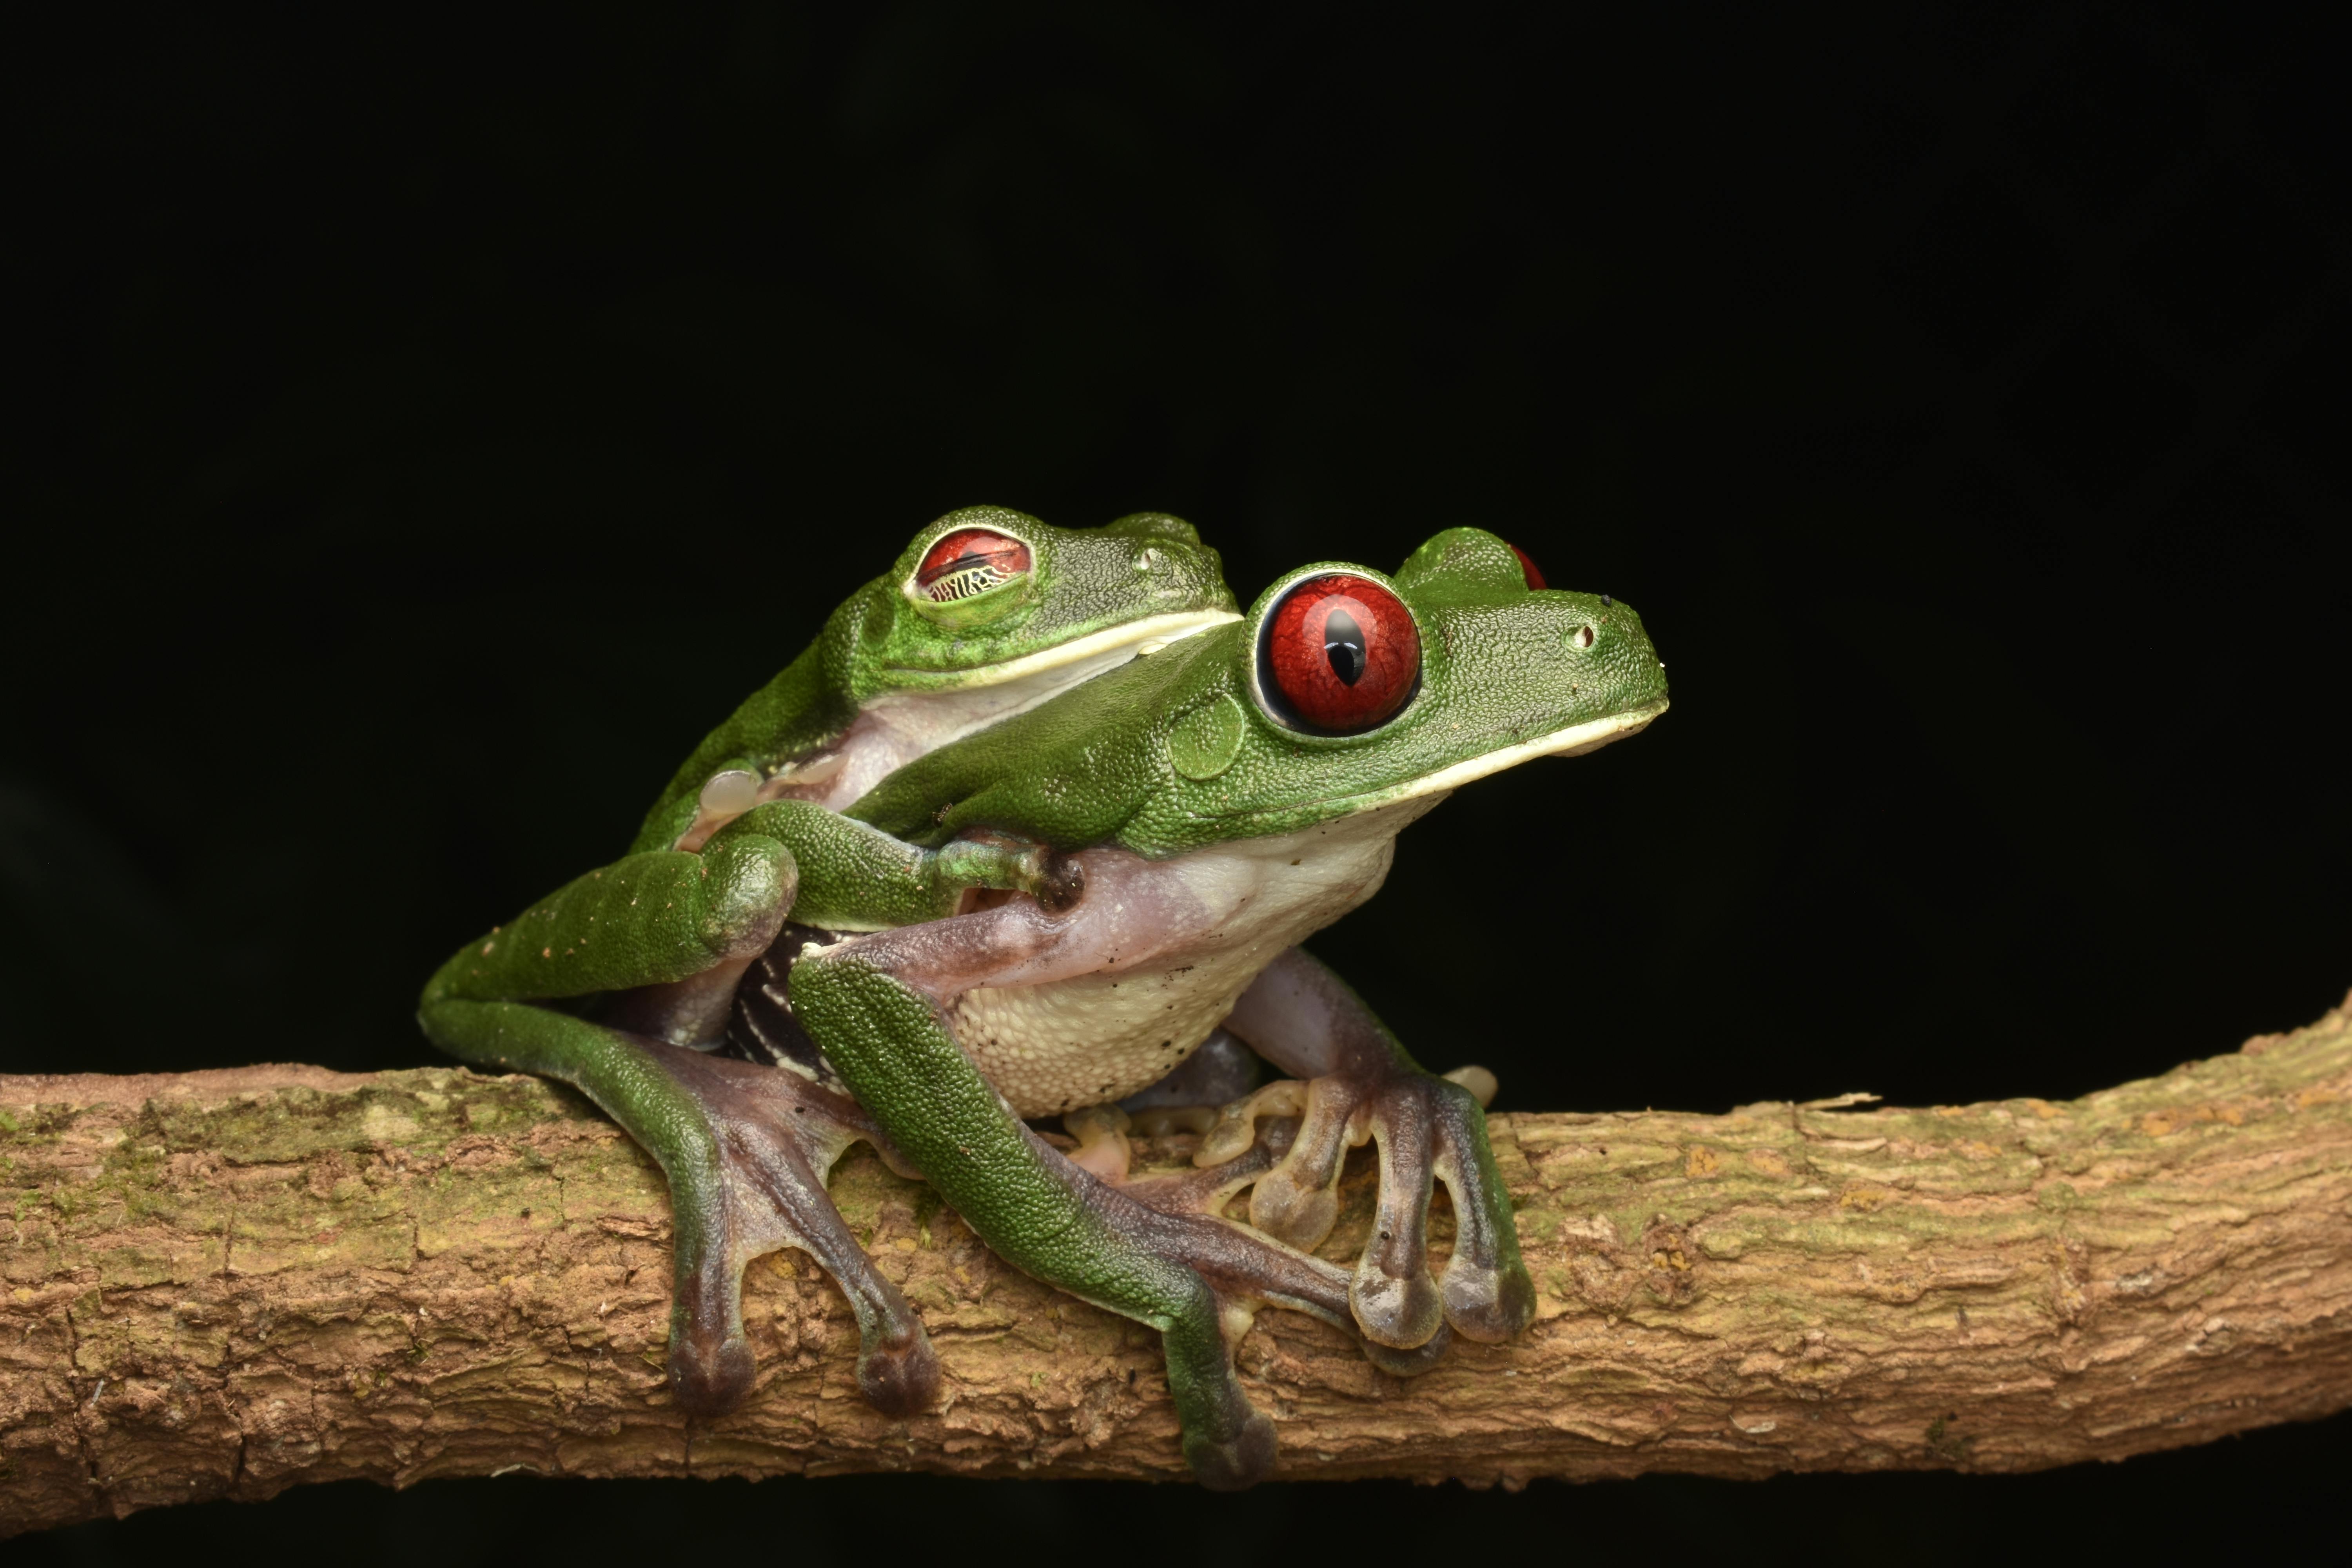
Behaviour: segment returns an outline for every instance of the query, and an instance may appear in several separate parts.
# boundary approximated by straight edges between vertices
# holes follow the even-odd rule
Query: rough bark
[[[927,1319],[948,1376],[940,1408],[911,1422],[882,1418],[856,1397],[845,1305],[795,1254],[755,1265],[746,1293],[764,1373],[749,1407],[711,1425],[684,1422],[663,1392],[668,1210],[657,1173],[583,1100],[532,1080],[441,1068],[353,1077],[294,1066],[153,1078],[0,1078],[0,1531],[207,1497],[264,1498],[299,1481],[505,1473],[618,1476],[901,1469],[1173,1479],[1183,1474],[1153,1334],[1038,1287],[998,1263],[930,1194],[853,1155],[834,1184],[844,1209]],[[1265,1312],[1238,1350],[1254,1397],[1279,1424],[1284,1477],[1454,1477],[1477,1484],[1676,1470],[1748,1478],[1795,1468],[2020,1470],[2172,1447],[2352,1405],[2352,1001],[2312,1027],[2067,1104],[2029,1100],[1921,1110],[1764,1103],[1724,1114],[1498,1115],[1491,1125],[1541,1301],[1537,1326],[1509,1347],[1465,1346],[1412,1383],[1376,1373],[1339,1331],[1289,1313]],[[1333,1256],[1360,1237],[1370,1191],[1360,1173]]]

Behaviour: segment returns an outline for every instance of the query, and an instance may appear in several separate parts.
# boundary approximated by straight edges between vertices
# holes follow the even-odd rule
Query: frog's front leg
[[[665,1173],[674,1216],[669,1376],[680,1405],[698,1415],[719,1415],[740,1405],[751,1388],[757,1368],[740,1315],[743,1269],[759,1257],[789,1247],[806,1252],[843,1289],[859,1327],[858,1380],[866,1399],[887,1415],[914,1415],[935,1401],[940,1376],[936,1358],[916,1315],[894,1285],[877,1272],[824,1191],[824,1178],[838,1156],[861,1137],[887,1149],[887,1142],[847,1098],[783,1069],[717,1058],[526,1003],[484,1002],[446,996],[427,1001],[421,1015],[428,1034],[446,1050],[479,1065],[551,1077],[582,1089],[647,1150]]]
[[[1297,1083],[1276,1083],[1258,1092],[1205,1140],[1198,1158],[1204,1166],[1250,1149],[1250,1123],[1257,1114],[1301,1116],[1287,1155],[1255,1183],[1251,1199],[1251,1223],[1297,1247],[1313,1248],[1328,1235],[1338,1214],[1336,1189],[1347,1148],[1372,1140],[1381,1154],[1377,1226],[1356,1270],[1353,1292],[1357,1318],[1369,1336],[1393,1345],[1423,1342],[1440,1318],[1468,1338],[1493,1342],[1511,1338],[1531,1320],[1535,1295],[1519,1253],[1512,1213],[1487,1142],[1480,1099],[1465,1083],[1424,1072],[1346,983],[1302,950],[1293,947],[1270,964],[1241,996],[1224,1025],[1282,1069],[1306,1080],[1302,1105]],[[1444,1181],[1453,1202],[1456,1240],[1441,1284],[1432,1284],[1425,1257],[1425,1221],[1433,1179]],[[1262,1165],[1265,1154],[1255,1150],[1242,1159]]]
[[[957,896],[923,854],[811,805],[787,802],[761,807],[717,833],[701,853],[655,849],[584,876],[444,964],[421,998],[420,1023],[438,1046],[470,1063],[553,1077],[581,1088],[655,1156],[669,1182],[675,1222],[671,1373],[682,1403],[702,1413],[730,1408],[749,1390],[755,1368],[739,1313],[741,1271],[752,1258],[788,1245],[804,1249],[841,1284],[860,1323],[860,1384],[877,1407],[899,1415],[927,1406],[938,1387],[937,1364],[919,1322],[895,1288],[876,1274],[824,1191],[824,1176],[845,1148],[861,1137],[887,1145],[847,1096],[784,1070],[709,1058],[683,1046],[715,1044],[724,1031],[740,978],[777,939],[796,900],[853,913],[938,913]],[[787,837],[829,873],[803,883]]]

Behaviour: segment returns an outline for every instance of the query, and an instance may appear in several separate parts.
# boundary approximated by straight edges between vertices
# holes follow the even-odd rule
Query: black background
[[[1333,556],[1390,568],[1439,527],[1476,522],[1526,547],[1556,584],[1616,594],[1639,608],[1672,668],[1675,711],[1627,745],[1484,781],[1408,833],[1385,893],[1317,942],[1429,1062],[1496,1067],[1507,1108],[1710,1108],[1864,1089],[1909,1103],[2078,1093],[2315,1018],[2352,984],[2352,813],[2324,760],[2347,722],[2346,364],[2352,234],[2329,122],[2330,44],[2257,8],[1883,5],[1860,14],[1206,10],[1112,4],[359,16],[252,22],[113,14],[6,50],[16,176],[5,227],[7,542],[0,558],[0,1070],[158,1069],[293,1058],[356,1069],[433,1061],[410,1016],[420,980],[456,944],[622,846],[677,759],[933,515],[984,500],[1076,526],[1155,508],[1197,522],[1244,601],[1286,566]],[[1166,1489],[877,1479],[744,1487],[440,1482],[400,1497],[355,1487],[136,1517],[29,1543],[81,1561],[234,1533],[251,1550],[352,1530],[353,1560],[672,1541],[679,1529],[854,1562],[883,1518],[1054,1555],[1174,1523],[1210,1552],[1275,1561],[1367,1528],[1418,1552],[1538,1530],[1566,1549],[1740,1540],[1742,1555],[1949,1557],[2009,1539],[2181,1544],[2184,1494],[2249,1508],[2340,1480],[2343,1419],[2123,1466],[2015,1479],[1928,1476],[1530,1489],[1271,1488],[1236,1501]]]

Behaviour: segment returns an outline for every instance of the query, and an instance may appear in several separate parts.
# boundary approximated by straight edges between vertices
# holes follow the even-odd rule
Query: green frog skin
[[[1181,519],[1138,513],[1099,530],[1060,530],[1004,508],[970,508],[942,517],[918,534],[894,566],[836,609],[813,645],[703,741],[655,805],[626,858],[586,875],[457,954],[426,985],[419,1022],[437,1046],[471,1064],[553,1076],[583,1089],[654,1154],[670,1181],[677,1220],[672,1371],[685,1404],[707,1411],[740,1401],[753,1371],[739,1320],[740,1270],[751,1258],[785,1245],[803,1248],[840,1281],[861,1323],[860,1384],[879,1408],[904,1413],[929,1403],[937,1367],[917,1319],[894,1287],[876,1273],[824,1194],[824,1176],[848,1144],[866,1137],[905,1168],[873,1122],[834,1083],[685,1050],[723,1039],[738,982],[794,913],[835,930],[863,930],[946,915],[971,887],[1052,892],[1036,850],[972,837],[940,854],[910,847],[832,813],[909,758],[1031,708],[1137,653],[1238,618],[1216,556]]]
[[[1462,784],[1537,756],[1584,752],[1640,730],[1666,708],[1664,671],[1633,611],[1606,598],[1533,588],[1519,556],[1493,534],[1455,528],[1425,543],[1391,581],[1366,568],[1328,563],[1293,573],[1266,591],[1247,618],[1164,647],[896,771],[847,812],[897,839],[948,854],[960,843],[1034,845],[1049,851],[1051,893],[803,949],[785,977],[791,1011],[879,1128],[994,1250],[1037,1278],[1160,1331],[1190,1465],[1204,1484],[1247,1486],[1272,1463],[1274,1435],[1234,1381],[1225,1331],[1260,1303],[1312,1295],[1232,1238],[1231,1227],[1078,1172],[1018,1119],[1119,1099],[1163,1077],[1223,1021],[1306,1086],[1298,1134],[1276,1172],[1250,1160],[1254,1210],[1300,1237],[1328,1230],[1329,1182],[1344,1146],[1367,1133],[1381,1144],[1380,1225],[1349,1286],[1350,1311],[1369,1339],[1401,1357],[1439,1342],[1447,1323],[1470,1338],[1499,1340],[1526,1324],[1533,1298],[1470,1092],[1420,1071],[1345,986],[1295,945],[1377,891],[1401,830]],[[1461,1237],[1442,1284],[1430,1281],[1420,1242],[1433,1178],[1452,1190]],[[1202,1172],[1192,1195],[1221,1190],[1218,1173]]]
[[[1216,555],[1186,521],[1161,513],[1133,513],[1098,530],[1061,530],[1009,509],[974,506],[944,515],[917,535],[890,572],[866,584],[832,614],[815,642],[701,742],[647,814],[632,851],[698,846],[728,819],[758,802],[790,797],[836,809],[855,800],[902,763],[1037,703],[1150,647],[1239,617]]]

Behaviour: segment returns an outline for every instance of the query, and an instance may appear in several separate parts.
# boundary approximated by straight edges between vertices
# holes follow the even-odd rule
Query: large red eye
[[[945,535],[926,553],[914,577],[918,590],[934,603],[948,603],[966,599],[1020,577],[1032,570],[1032,555],[1029,547],[1010,536],[984,529],[962,529]]]
[[[1547,586],[1542,574],[1528,553],[1515,545],[1509,545],[1521,565],[1526,584],[1529,590],[1543,590]]]
[[[1337,573],[1307,578],[1292,586],[1265,620],[1259,645],[1261,680],[1268,694],[1299,727],[1333,733],[1359,733],[1382,724],[1401,709],[1415,689],[1421,657],[1417,632],[1410,613],[1391,590],[1365,577]]]

